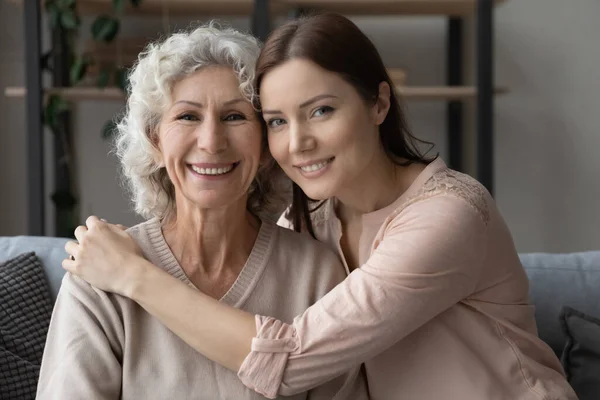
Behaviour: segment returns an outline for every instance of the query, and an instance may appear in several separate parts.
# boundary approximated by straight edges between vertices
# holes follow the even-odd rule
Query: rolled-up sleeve
[[[279,395],[290,395],[310,389],[339,375],[382,352],[408,335],[436,316],[471,294],[475,288],[485,255],[487,239],[487,224],[479,211],[461,197],[442,195],[416,202],[399,213],[387,226],[383,238],[368,260],[325,296],[300,315],[289,325],[270,317],[256,316],[257,333],[250,352],[237,374],[245,385],[269,398]]]

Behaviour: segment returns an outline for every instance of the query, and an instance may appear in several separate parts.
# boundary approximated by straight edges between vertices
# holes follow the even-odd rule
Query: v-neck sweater
[[[262,395],[245,387],[238,379],[235,373],[215,363],[198,353],[132,300],[96,289],[73,275],[66,273],[53,312],[42,363],[38,388],[37,399],[222,399],[265,399]],[[289,322],[344,279],[344,269],[336,255],[321,243],[263,220],[250,254],[238,277],[220,301],[249,312],[272,315]],[[127,230],[141,248],[146,259],[178,279],[195,288],[173,254],[163,235],[160,222],[155,218]],[[309,391],[304,391],[288,399],[350,399],[367,397],[363,376],[356,367],[350,372]]]

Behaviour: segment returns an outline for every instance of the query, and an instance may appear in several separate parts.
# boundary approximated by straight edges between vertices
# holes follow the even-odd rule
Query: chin
[[[319,201],[328,199],[333,196],[330,191],[325,188],[320,188],[315,185],[303,185],[305,186],[300,186],[304,192],[310,199]]]

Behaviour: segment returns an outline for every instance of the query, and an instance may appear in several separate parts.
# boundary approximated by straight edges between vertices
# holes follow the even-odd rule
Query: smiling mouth
[[[208,176],[215,176],[224,175],[229,173],[233,171],[239,164],[239,162],[236,162],[229,165],[224,166],[220,167],[199,167],[195,165],[189,164],[188,163],[188,167],[195,173],[199,175]]]
[[[303,166],[299,167],[303,172],[313,172],[321,170],[323,168],[329,164],[333,161],[335,157],[332,157],[332,158],[313,164]]]

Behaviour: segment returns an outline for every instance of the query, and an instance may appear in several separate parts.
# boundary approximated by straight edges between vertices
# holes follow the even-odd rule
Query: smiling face
[[[252,106],[240,93],[238,79],[230,67],[214,66],[201,69],[174,84],[172,91],[172,102],[163,113],[158,129],[158,146],[160,153],[160,165],[165,167],[175,189],[176,206],[178,210],[185,208],[216,208],[237,204],[245,208],[248,190],[257,172],[261,155],[261,128],[260,123]]]
[[[263,115],[268,127],[268,138],[271,154],[290,178],[299,185],[311,199],[320,199],[358,195],[364,184],[372,180],[381,163],[388,159],[379,141],[378,127],[384,119],[388,109],[378,101],[366,102],[352,85],[343,80],[340,76],[304,59],[292,59],[267,72],[261,82],[260,92]]]

